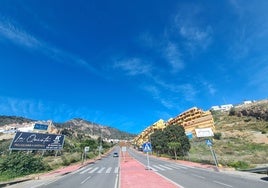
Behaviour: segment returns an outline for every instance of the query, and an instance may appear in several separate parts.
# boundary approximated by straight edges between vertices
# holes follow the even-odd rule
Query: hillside
[[[236,107],[227,112],[214,111],[212,112],[215,124],[216,132],[213,141],[213,147],[215,151],[218,158],[220,164],[226,165],[233,166],[244,164],[246,169],[247,166],[250,167],[258,166],[262,164],[268,164],[268,112],[268,100],[262,101],[246,105]],[[192,141],[192,148],[190,152],[190,156],[193,160],[206,161],[213,163],[213,160],[209,149],[206,145],[204,139],[197,138]]]
[[[97,137],[101,136],[108,139],[132,139],[135,135],[125,132],[124,132],[112,127],[102,125],[85,120],[77,118],[76,118],[63,123],[57,123],[53,122],[53,123],[58,130],[59,128],[59,132],[60,132],[64,129],[71,129],[77,134],[85,134],[93,138],[97,138]],[[22,117],[12,116],[0,116],[0,127],[2,127],[6,125],[15,124],[32,123],[37,121],[33,120]]]
[[[107,126],[105,126],[98,124],[85,120],[79,118],[75,118],[64,123],[55,123],[55,126],[61,129],[68,128],[66,129],[71,129],[77,132],[78,133],[84,133],[91,136],[92,137],[96,137],[94,138],[101,136],[108,139],[132,139],[136,135],[125,132],[118,130],[118,129]]]

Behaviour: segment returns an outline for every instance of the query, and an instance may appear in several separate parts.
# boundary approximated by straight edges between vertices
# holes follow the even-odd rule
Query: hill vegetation
[[[216,154],[219,164],[236,168],[237,169],[244,169],[268,164],[268,100],[258,102],[233,108],[229,112],[212,111],[216,131],[211,139],[213,143],[213,148]],[[102,138],[125,139],[131,139],[137,136],[116,129],[111,127],[104,126],[88,121],[82,119],[76,118],[63,123],[54,123],[60,133],[66,135],[63,150],[59,152],[52,151],[48,151],[44,153],[40,151],[33,151],[31,155],[23,155],[26,153],[14,151],[9,156],[9,147],[12,138],[4,138],[0,139],[0,181],[19,176],[26,175],[20,170],[12,171],[12,166],[18,164],[18,160],[21,161],[21,167],[26,168],[28,161],[35,161],[31,171],[27,171],[26,174],[57,168],[63,165],[69,165],[70,163],[81,162],[85,146],[90,146],[90,150],[87,154],[86,158],[93,158],[113,147],[115,143],[111,142],[105,142]],[[209,148],[206,144],[205,138],[194,138],[190,140],[190,146],[181,152],[181,147],[185,141],[180,142],[179,145],[173,140],[168,140],[167,144],[164,148],[169,148],[170,156],[177,158],[177,153],[179,158],[204,163],[215,164]],[[0,126],[17,123],[18,124],[35,122],[34,121],[23,117],[7,116],[0,116]],[[166,155],[161,145],[154,144],[154,150],[159,154]],[[155,134],[156,143],[160,144],[157,139],[164,140],[161,135]],[[173,131],[165,133],[171,138],[170,134],[175,132]],[[0,133],[0,138],[4,134]],[[185,154],[188,150],[188,155]],[[102,147],[100,151],[100,144]]]
[[[55,126],[59,134],[65,135],[64,146],[62,151],[48,151],[44,152],[40,151],[13,151],[10,156],[9,146],[15,134],[8,134],[0,133],[0,181],[6,181],[6,180],[34,173],[55,169],[61,166],[66,166],[72,163],[80,162],[84,161],[84,157],[88,159],[96,158],[107,151],[116,144],[116,139],[132,139],[135,135],[124,132],[114,128],[101,125],[81,119],[73,119],[64,123],[54,123]],[[37,122],[35,121],[21,117],[9,116],[0,116],[0,125],[3,126],[12,124],[13,127],[15,124],[32,123]],[[89,152],[87,152],[85,156],[84,151],[84,147],[90,147]],[[111,141],[107,139],[114,139]]]
[[[216,130],[213,140],[213,147],[217,156],[219,163],[225,166],[230,166],[236,168],[248,168],[268,164],[268,112],[268,100],[258,102],[233,108],[229,112],[212,111]],[[214,162],[208,146],[206,146],[205,139],[195,138],[191,142],[191,149],[189,153],[189,159],[191,160],[209,163],[213,164]]]

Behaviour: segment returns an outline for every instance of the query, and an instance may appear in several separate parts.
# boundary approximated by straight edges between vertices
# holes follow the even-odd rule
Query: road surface
[[[224,172],[215,171],[211,169],[197,168],[197,167],[182,165],[170,160],[164,160],[154,157],[149,157],[149,168],[148,165],[148,161],[146,155],[140,152],[130,149],[128,151],[132,157],[133,157],[143,164],[146,167],[154,171],[161,176],[166,178],[175,183],[181,187],[188,188],[198,188],[196,187],[204,188],[202,187],[209,188],[254,188],[261,188],[268,187],[268,182],[266,178],[262,179],[260,175],[252,175],[252,176],[247,173],[241,172],[240,174],[236,173]],[[262,176],[265,177],[265,175]]]

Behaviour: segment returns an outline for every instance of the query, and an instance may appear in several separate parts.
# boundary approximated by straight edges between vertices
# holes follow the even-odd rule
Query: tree
[[[181,146],[182,145],[178,142],[170,142],[166,145],[168,145],[169,149],[172,149],[174,153],[175,157],[175,160],[177,160],[177,151]]]
[[[176,149],[174,152],[174,148],[170,149],[169,148],[169,153],[172,153],[170,154],[175,155],[175,151],[176,151],[176,155],[177,154],[180,156],[185,156],[188,152],[190,149],[190,143],[188,137],[186,136],[184,127],[176,124],[172,125],[171,125],[165,128],[164,131],[165,136],[168,138],[168,142],[166,143],[172,143],[172,144],[173,146],[175,145],[174,143],[179,143],[177,145],[181,144],[180,145],[180,147],[176,148]]]
[[[165,153],[166,149],[166,144],[168,140],[166,136],[163,132],[162,130],[156,130],[155,132],[150,135],[150,138],[153,151],[156,151],[158,154]]]

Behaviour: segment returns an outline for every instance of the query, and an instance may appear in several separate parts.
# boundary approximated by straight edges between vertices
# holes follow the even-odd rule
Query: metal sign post
[[[212,147],[213,144],[211,140],[209,138],[208,140],[207,138],[206,143],[210,150],[215,163],[216,167],[218,167],[218,162],[215,152]]]
[[[126,161],[126,153],[127,149],[126,146],[123,146],[122,149],[123,156],[125,163]]]
[[[146,152],[147,158],[147,165],[146,170],[151,170],[150,166],[149,157],[149,152],[153,151],[152,150],[151,143],[149,142],[145,143],[143,145],[143,151]]]

